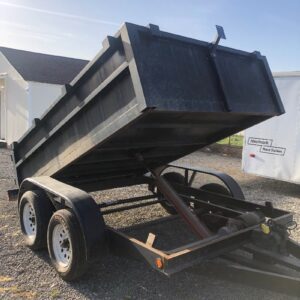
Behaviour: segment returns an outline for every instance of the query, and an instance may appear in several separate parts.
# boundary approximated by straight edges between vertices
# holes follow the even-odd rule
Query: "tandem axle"
[[[151,193],[143,196],[96,203],[90,195],[84,191],[49,177],[28,178],[21,184],[18,197],[21,226],[27,245],[34,250],[42,248],[47,245],[53,265],[62,278],[66,280],[73,280],[83,274],[90,262],[110,252],[119,255],[146,260],[152,267],[163,274],[170,275],[201,262],[214,266],[219,261],[220,272],[230,269],[231,277],[237,274],[236,279],[248,278],[247,283],[263,284],[268,288],[275,288],[287,293],[297,294],[300,290],[300,279],[296,276],[287,276],[286,267],[293,272],[300,272],[300,246],[289,238],[289,230],[296,226],[291,213],[274,208],[270,202],[263,205],[245,201],[242,191],[237,183],[229,176],[223,173],[177,165],[167,165],[153,175],[147,174],[141,178],[135,178],[122,184],[117,180],[110,188],[145,183]],[[115,228],[105,225],[103,216],[134,209],[154,205],[159,203],[172,215],[122,229]],[[151,232],[156,226],[163,227],[173,222],[183,222],[180,226],[185,227],[192,237],[187,243],[179,245],[175,243],[175,248],[161,247],[160,236]],[[206,174],[218,178],[223,184],[210,183],[199,188],[194,186],[195,177],[200,174]],[[136,237],[133,232],[141,229],[145,231],[141,238]],[[26,215],[26,204],[32,209],[32,214]],[[183,233],[168,230],[168,234],[179,235]],[[33,227],[29,230],[28,222],[25,216],[30,219]],[[284,286],[273,282],[286,282]],[[284,265],[285,270],[279,268]],[[36,233],[31,230],[35,227]],[[259,283],[255,279],[260,278]]]

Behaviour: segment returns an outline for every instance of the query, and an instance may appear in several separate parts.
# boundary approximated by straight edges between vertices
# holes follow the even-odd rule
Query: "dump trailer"
[[[34,251],[47,246],[53,266],[64,280],[73,280],[83,274],[92,260],[103,258],[108,252],[144,259],[156,270],[169,275],[201,262],[220,257],[230,263],[225,265],[239,272],[250,274],[260,282],[271,276],[271,282],[285,280],[287,289],[299,292],[299,279],[292,277],[288,279],[274,269],[274,263],[299,271],[300,246],[289,238],[288,233],[294,224],[292,214],[273,207],[271,202],[261,205],[246,201],[241,189],[235,180],[228,175],[219,172],[172,164],[176,160],[203,147],[272,117],[282,114],[284,110],[265,57],[258,52],[250,53],[225,47],[219,45],[220,40],[225,37],[222,27],[217,26],[218,33],[215,41],[209,43],[164,32],[154,25],[146,27],[125,23],[115,35],[107,37],[100,52],[65,89],[62,95],[29,130],[19,141],[13,144],[13,156],[19,188],[17,196],[21,228],[27,245]],[[113,228],[105,224],[104,216],[160,203],[170,216],[143,224],[144,234],[135,235],[129,230],[141,228],[137,225],[129,228]],[[96,202],[88,192],[137,185],[148,185],[148,193],[143,196]],[[159,224],[163,227],[176,220],[181,224],[178,230],[171,226],[168,231],[176,242],[182,228],[191,235],[187,243],[174,246],[162,244],[159,234],[153,234],[153,228]],[[211,183],[200,186],[195,185],[195,177],[204,174],[217,178],[221,184]],[[237,250],[247,253],[245,258],[231,252]]]

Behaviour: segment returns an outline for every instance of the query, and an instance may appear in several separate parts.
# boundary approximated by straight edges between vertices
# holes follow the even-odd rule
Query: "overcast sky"
[[[167,31],[207,41],[213,40],[215,33],[215,24],[221,25],[224,27],[227,38],[223,45],[248,51],[258,50],[267,57],[272,71],[300,70],[300,0],[187,0],[183,1],[175,0],[92,0],[85,1],[73,0],[53,0],[49,1],[33,0],[0,0],[0,45],[19,49],[87,59],[92,59],[100,49],[102,41],[106,35],[113,35],[125,21],[145,25],[151,23],[159,25],[161,30]]]

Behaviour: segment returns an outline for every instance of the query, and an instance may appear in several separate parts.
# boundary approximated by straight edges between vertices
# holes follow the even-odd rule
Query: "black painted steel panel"
[[[65,92],[14,146],[14,155],[19,183],[26,177],[46,175],[79,187],[89,186],[89,189],[97,189],[97,183],[103,180],[119,178],[136,178],[146,172],[146,167],[136,160],[135,155],[141,152],[148,166],[155,167],[172,161],[216,141],[276,115],[282,114],[284,110],[265,57],[256,52],[250,53],[219,46],[214,54],[210,53],[212,44],[163,32],[153,25],[149,28],[126,23],[114,37],[109,37],[104,41],[102,50],[66,88]]]

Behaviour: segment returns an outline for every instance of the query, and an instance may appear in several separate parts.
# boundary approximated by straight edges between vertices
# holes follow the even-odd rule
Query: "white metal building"
[[[0,139],[8,144],[18,140],[26,131],[31,125],[34,118],[40,117],[45,110],[58,98],[62,91],[62,86],[70,82],[82,69],[88,62],[83,60],[43,54],[1,47],[0,48]]]

